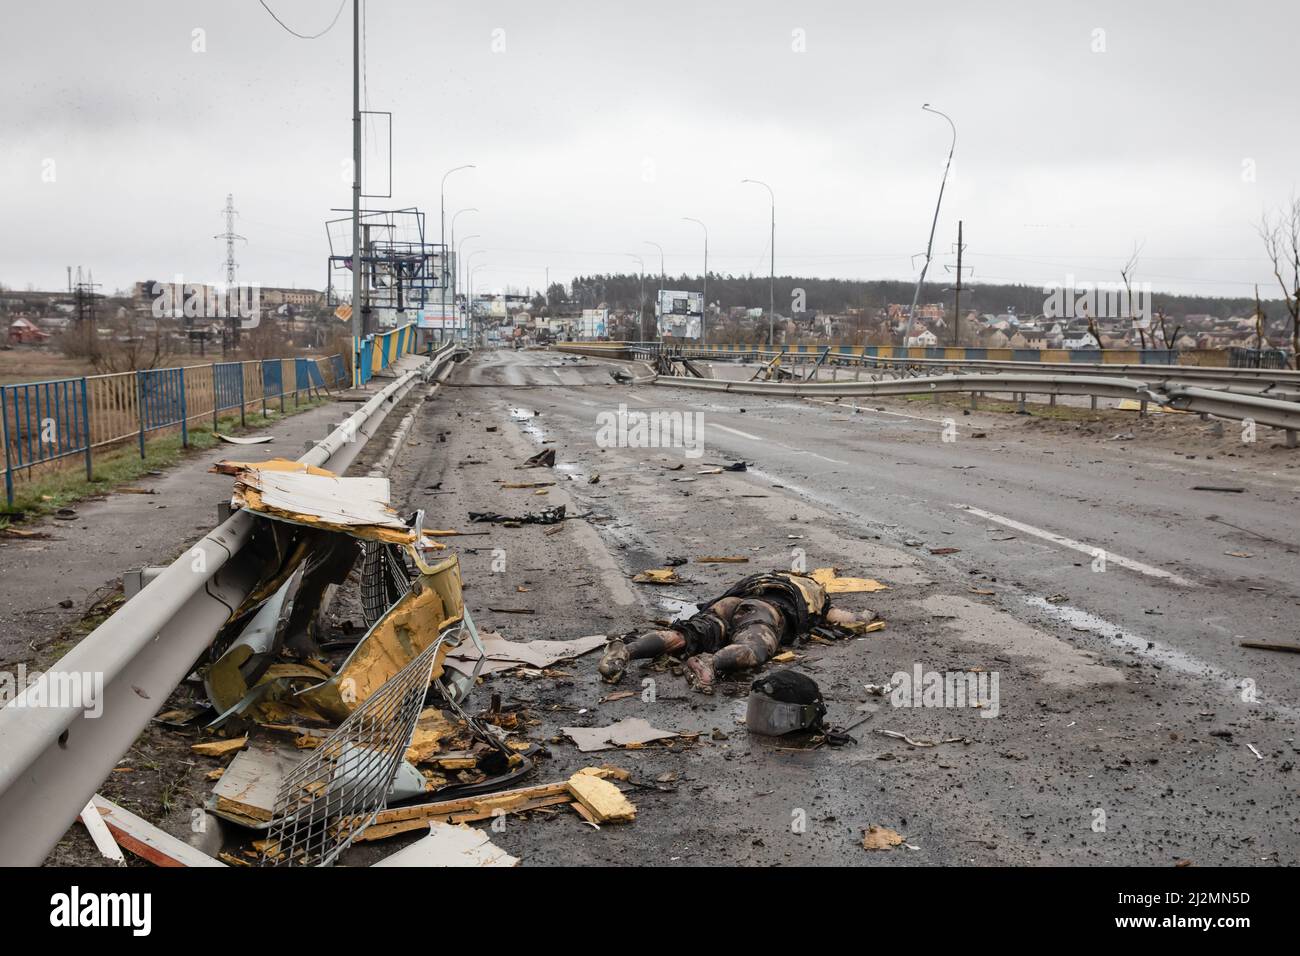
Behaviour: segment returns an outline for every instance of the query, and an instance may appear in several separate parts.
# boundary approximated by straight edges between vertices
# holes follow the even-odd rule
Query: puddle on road
[[[510,417],[520,428],[523,432],[531,437],[540,444],[547,440],[545,431],[536,421],[538,416],[531,410],[520,407],[510,406],[509,411]]]

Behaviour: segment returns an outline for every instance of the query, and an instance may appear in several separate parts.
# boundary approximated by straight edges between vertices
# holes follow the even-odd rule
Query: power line
[[[342,0],[330,24],[322,31],[313,35],[306,35],[296,32],[280,19],[264,0],[259,0],[260,4],[281,27],[296,38],[308,40],[314,40],[326,34],[335,26],[347,0]]]

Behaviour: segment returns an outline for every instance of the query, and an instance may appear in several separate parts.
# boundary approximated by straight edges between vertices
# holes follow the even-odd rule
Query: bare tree
[[[1165,349],[1173,349],[1181,333],[1181,326],[1175,326],[1172,335],[1169,332],[1167,326],[1167,317],[1162,310],[1156,310],[1156,317],[1161,337],[1163,341]]]
[[[1259,229],[1277,281],[1283,293],[1284,303],[1291,320],[1291,334],[1294,366],[1300,371],[1300,199],[1293,194],[1289,204],[1274,214],[1266,214],[1262,217]]]
[[[1120,271],[1125,290],[1125,300],[1129,313],[1128,318],[1131,328],[1136,326],[1135,316],[1133,312],[1131,287],[1132,279],[1135,273],[1143,243],[1139,244],[1135,241],[1133,251],[1125,265]],[[1145,329],[1137,325],[1142,350],[1146,349]]]

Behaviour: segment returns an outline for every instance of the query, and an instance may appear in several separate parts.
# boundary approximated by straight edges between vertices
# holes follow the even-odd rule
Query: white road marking
[[[737,429],[711,422],[710,425],[715,428],[757,442],[763,442],[766,441],[758,436]]]
[[[965,510],[972,514],[1039,538],[1094,556],[1098,550],[1103,552],[1106,562],[1157,578],[1163,579],[1180,586],[1195,587],[1196,583],[1171,572],[1131,559],[1116,554],[1105,548],[1100,548],[1002,516],[967,505],[957,504],[953,506]]]
[[[821,459],[828,462],[840,464],[849,464],[846,462],[784,444],[779,442],[775,442],[737,429],[711,422],[712,427],[756,442],[774,445],[799,454],[804,454]]]
[[[805,398],[804,400],[834,407],[844,411],[850,411],[854,413],[861,413],[885,415],[890,415],[907,419],[945,425],[951,421],[959,427],[976,427],[966,423],[958,422],[954,419],[935,419],[891,411],[854,405],[847,406],[841,403],[811,398]]]

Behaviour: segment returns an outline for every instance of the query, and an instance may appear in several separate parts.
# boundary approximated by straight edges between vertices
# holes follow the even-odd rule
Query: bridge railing
[[[136,439],[143,458],[149,436],[166,432],[180,432],[183,446],[188,446],[189,426],[198,421],[217,423],[222,412],[238,411],[242,425],[247,409],[266,411],[268,399],[277,398],[283,411],[288,395],[296,401],[312,388],[331,388],[346,382],[347,372],[343,355],[322,358],[273,359],[134,371],[0,386],[0,441],[3,445],[5,502],[12,506],[17,483],[47,470],[65,467],[76,460],[84,464],[88,480],[93,476],[94,451]]]

